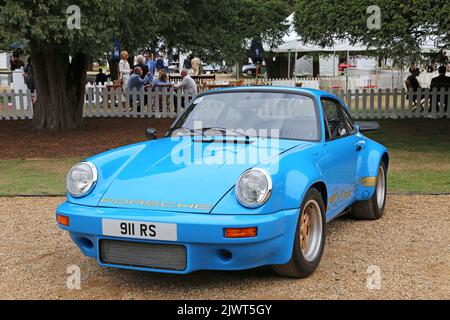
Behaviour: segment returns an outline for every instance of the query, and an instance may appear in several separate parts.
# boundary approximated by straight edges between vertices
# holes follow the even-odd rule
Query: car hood
[[[220,139],[214,142],[206,141],[200,137],[186,137],[177,139],[166,138],[146,143],[134,158],[122,168],[103,195],[97,206],[145,209],[163,211],[209,213],[213,208],[229,190],[233,188],[239,176],[246,170],[259,164],[275,162],[280,154],[305,142],[290,140],[261,139],[247,140],[240,138],[232,141]]]

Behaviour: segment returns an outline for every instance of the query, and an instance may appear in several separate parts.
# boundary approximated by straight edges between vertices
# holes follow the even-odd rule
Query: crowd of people
[[[437,68],[438,72],[438,76],[432,78],[430,86],[431,91],[435,90],[439,92],[443,89],[446,91],[450,89],[450,77],[446,75],[448,69],[447,65],[442,65]],[[420,68],[417,68],[413,63],[409,70],[411,74],[407,77],[406,83],[407,89],[417,92],[422,87],[418,78],[420,76],[421,72]],[[436,66],[432,64],[427,69],[428,72],[433,72],[436,70]],[[448,105],[448,98],[446,95],[444,98],[444,108],[447,109]],[[417,104],[417,94],[413,98]],[[440,96],[438,96],[437,104],[441,103],[440,102]]]
[[[158,87],[172,87],[176,90],[181,90],[196,95],[198,90],[195,81],[191,78],[189,69],[185,68],[180,71],[182,82],[175,84],[171,83],[167,74],[168,68],[161,56],[160,56],[155,60],[150,52],[146,52],[145,55],[138,55],[136,58],[136,64],[132,67],[130,67],[129,60],[129,54],[125,51],[121,51],[121,59],[119,63],[119,80],[123,89],[131,91],[135,89],[139,90],[144,87],[154,90]],[[195,71],[194,66],[198,63],[192,59],[191,66]],[[196,71],[192,72],[195,76]]]

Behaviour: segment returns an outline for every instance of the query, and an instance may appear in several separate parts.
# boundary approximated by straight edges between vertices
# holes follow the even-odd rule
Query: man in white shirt
[[[178,84],[174,85],[174,88],[178,90],[178,89],[182,89],[184,92],[188,92],[194,95],[197,95],[198,91],[196,82],[190,77],[187,69],[183,69],[181,72],[181,77],[184,79]]]

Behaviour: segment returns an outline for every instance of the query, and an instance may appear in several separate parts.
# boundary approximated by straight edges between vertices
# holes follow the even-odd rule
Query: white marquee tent
[[[263,49],[277,53],[295,53],[295,73],[303,75],[312,74],[312,60],[308,57],[303,57],[297,60],[297,54],[300,53],[324,52],[319,61],[321,75],[337,75],[338,60],[335,52],[346,52],[348,62],[356,65],[356,69],[363,70],[375,70],[377,63],[376,58],[363,57],[350,61],[349,57],[351,52],[358,52],[371,51],[368,47],[358,43],[353,45],[348,41],[336,41],[334,45],[330,47],[322,47],[318,45],[303,42],[295,31],[293,26],[294,14],[292,14],[285,20],[290,26],[288,33],[283,37],[282,42],[277,48],[271,48],[265,43]],[[437,51],[436,43],[431,39],[422,45],[423,52]],[[291,69],[291,55],[289,55],[289,73]]]

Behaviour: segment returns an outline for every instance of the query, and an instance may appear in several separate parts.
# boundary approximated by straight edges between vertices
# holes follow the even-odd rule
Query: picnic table
[[[211,74],[209,75],[205,75],[191,76],[191,77],[196,83],[201,84],[208,81],[214,81],[216,80],[216,76],[215,74]],[[169,75],[169,81],[171,81],[178,82],[183,80],[184,79],[180,76],[182,75]]]
[[[221,88],[227,88],[233,86],[230,82],[226,81],[228,82],[217,82],[205,83],[204,86],[207,90],[209,90]]]

